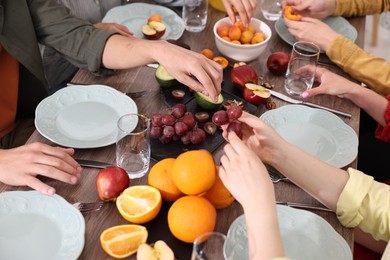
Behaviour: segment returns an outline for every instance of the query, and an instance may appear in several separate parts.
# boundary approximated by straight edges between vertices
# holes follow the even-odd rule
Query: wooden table
[[[154,69],[145,66],[116,72],[113,76],[103,78],[95,76],[84,70],[80,70],[73,79],[74,83],[91,84],[102,84],[111,86],[123,92],[133,92],[147,89],[148,95],[134,99],[140,112],[149,115],[163,110],[166,106],[160,97],[160,88],[154,77]],[[121,224],[129,223],[121,217],[113,203],[108,203],[98,212],[89,213],[85,215],[86,226],[85,247],[79,259],[112,259],[102,249],[99,242],[99,236],[104,229]],[[71,203],[78,201],[99,201],[95,187],[95,178],[99,169],[84,168],[80,183],[74,186],[47,179],[43,180],[57,189],[57,193]],[[149,232],[149,242],[154,242],[159,239],[164,239],[169,245],[173,246],[178,259],[187,259],[191,250],[191,245],[179,241],[172,237],[167,227],[164,223],[169,204],[164,204],[158,220],[154,220],[145,226],[154,232]],[[214,9],[210,8],[208,24],[206,30],[200,33],[185,32],[180,40],[188,44],[192,50],[198,52],[204,48],[209,48],[218,53],[215,46],[212,25],[219,19],[226,15]],[[282,84],[284,77],[276,77],[268,74],[265,63],[267,56],[274,51],[291,51],[291,46],[284,42],[274,33],[266,51],[255,61],[251,63],[256,69],[259,75],[263,74],[269,82],[275,84],[275,90],[283,92]],[[312,99],[312,102],[352,113],[352,119],[340,117],[358,133],[360,110],[348,101],[329,96],[323,97],[319,96]],[[293,184],[281,182],[275,185],[276,198],[280,201],[302,202],[320,205],[315,199]],[[106,147],[94,149],[80,149],[76,151],[75,158],[100,160],[111,163],[115,163],[115,144]],[[230,207],[218,211],[218,220],[215,230],[226,234],[230,225],[237,217],[243,213],[242,207],[235,201]],[[323,217],[342,235],[351,247],[353,246],[353,234],[352,229],[348,229],[341,226],[334,213],[323,212],[313,210],[313,212]],[[363,45],[364,18],[355,18],[350,20],[358,29],[359,33],[358,44]],[[41,142],[54,145],[35,131],[28,142]],[[16,190],[29,190],[24,187],[13,187],[0,184],[0,192]],[[131,185],[143,184],[147,183],[147,176],[140,179],[132,180]],[[221,146],[214,154],[217,164],[223,151]],[[259,115],[266,111],[265,106],[261,105],[257,109],[256,114]],[[286,103],[275,98],[276,107],[286,105]],[[264,20],[259,10],[254,16]],[[330,67],[331,70],[341,73],[337,67]],[[355,159],[349,166],[356,167],[357,163]],[[274,31],[273,22],[267,22]],[[326,56],[320,59],[328,61]],[[152,165],[156,162],[152,161]]]

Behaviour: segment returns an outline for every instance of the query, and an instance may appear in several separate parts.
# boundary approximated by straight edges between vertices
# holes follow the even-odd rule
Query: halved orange
[[[139,224],[145,223],[150,221],[155,218],[158,214],[161,208],[162,202],[162,198],[159,190],[151,186],[145,185],[139,185],[137,186],[132,186],[124,190],[118,198],[117,197],[116,204],[117,208],[122,216],[127,220],[134,223]]]
[[[100,237],[100,242],[103,249],[106,253],[113,257],[118,258],[124,258],[136,253],[139,246],[140,245],[146,242],[148,235],[147,229],[143,226],[134,224],[129,224],[127,225],[122,225],[114,226],[103,231]]]

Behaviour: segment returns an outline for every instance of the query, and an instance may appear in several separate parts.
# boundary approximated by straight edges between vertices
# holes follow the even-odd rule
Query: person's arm
[[[317,87],[313,88],[304,92],[302,96],[305,98],[321,94],[328,94],[348,99],[354,103],[357,106],[363,109],[381,125],[386,126],[385,113],[388,106],[388,101],[384,97],[369,89],[363,87],[343,77],[323,68],[317,68],[316,73],[316,81],[321,84]]]
[[[284,252],[281,237],[279,230],[274,191],[273,185],[265,167],[253,151],[252,151],[239,139],[235,133],[229,133],[228,138],[229,143],[224,148],[225,153],[221,158],[221,165],[219,169],[220,178],[235,198],[243,206],[248,232],[248,239],[250,259],[269,259],[284,256]]]
[[[309,17],[321,19],[331,15],[333,14],[336,8],[336,0],[304,0],[306,1],[298,0],[283,0],[282,3],[283,8],[287,5],[292,6],[296,12],[305,17]]]
[[[347,17],[356,16],[361,16],[379,13],[390,10],[390,0],[374,0],[370,1],[362,0],[336,0],[336,4],[335,9],[333,13],[334,16],[343,16]]]
[[[72,157],[74,150],[69,148],[52,147],[48,145],[40,143],[31,143],[33,144],[24,145],[17,148],[4,150],[0,149],[0,182],[10,185],[19,186],[28,186],[45,194],[51,195],[55,194],[56,190],[48,184],[43,182],[36,177],[43,176],[65,182],[71,184],[77,183],[80,177],[81,167]]]
[[[133,34],[127,27],[121,24],[115,23],[106,23],[100,22],[102,23],[98,23],[94,24],[95,27],[101,29],[103,29],[119,33],[120,34],[126,36],[132,36]]]

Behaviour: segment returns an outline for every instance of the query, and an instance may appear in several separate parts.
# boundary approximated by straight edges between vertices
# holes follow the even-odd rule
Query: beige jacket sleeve
[[[389,241],[390,237],[390,186],[386,184],[374,181],[373,177],[366,175],[359,171],[349,168],[348,171],[350,177],[340,196],[337,206],[336,214],[342,224],[347,227],[358,227],[362,230],[372,235],[375,239]]]
[[[390,10],[390,0],[336,0],[336,7],[335,11],[333,15],[338,16],[343,16],[347,17],[354,16],[360,16],[372,14],[379,13]]]
[[[378,93],[385,96],[390,94],[390,64],[382,58],[374,56],[362,49],[345,37],[340,34],[332,43],[329,47],[326,53],[329,58],[336,64],[355,79],[366,84],[369,88]]]

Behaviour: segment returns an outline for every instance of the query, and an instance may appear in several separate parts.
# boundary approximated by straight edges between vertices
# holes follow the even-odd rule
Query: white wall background
[[[376,56],[382,57],[386,59],[390,64],[390,12],[381,14],[379,29],[378,32],[378,43],[376,47],[372,47],[372,40],[373,16],[367,16],[366,19],[365,43],[364,49]]]

